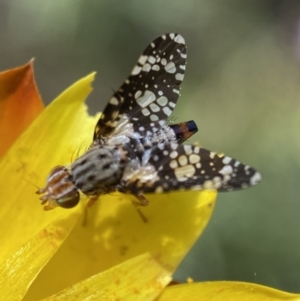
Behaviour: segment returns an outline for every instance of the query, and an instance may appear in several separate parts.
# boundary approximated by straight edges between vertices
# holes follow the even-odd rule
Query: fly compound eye
[[[79,202],[80,196],[78,191],[74,190],[61,197],[63,198],[57,199],[57,203],[60,207],[69,209],[75,207]]]

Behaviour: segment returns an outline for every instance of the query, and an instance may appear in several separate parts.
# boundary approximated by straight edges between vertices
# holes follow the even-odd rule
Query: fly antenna
[[[30,184],[39,190],[40,190],[40,187],[35,184],[29,180],[25,178],[23,178],[26,182]]]

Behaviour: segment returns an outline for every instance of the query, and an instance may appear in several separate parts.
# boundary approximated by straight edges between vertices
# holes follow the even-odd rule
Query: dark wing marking
[[[258,184],[261,179],[261,175],[253,168],[227,156],[217,154],[208,150],[192,145],[182,145],[175,143],[158,144],[148,155],[148,162],[136,172],[132,178],[128,177],[126,182],[124,191],[134,194],[141,194],[143,193],[175,191],[189,189],[194,189],[198,190],[205,189],[215,189],[219,191],[230,191],[244,188]]]
[[[134,131],[139,132],[140,125],[149,124],[159,121],[166,120],[171,114],[179,97],[180,85],[184,77],[186,62],[186,47],[184,39],[180,34],[170,33],[159,37],[150,44],[139,58],[130,75],[119,89],[112,97],[103,112],[95,128],[94,139],[99,139],[112,133],[121,118],[127,117],[133,123]]]

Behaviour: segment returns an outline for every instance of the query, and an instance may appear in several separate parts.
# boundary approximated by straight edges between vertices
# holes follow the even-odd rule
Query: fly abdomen
[[[71,167],[71,171],[75,185],[84,193],[88,195],[93,195],[114,190],[114,186],[119,182],[122,172],[120,165],[120,155],[117,149],[113,148],[100,146],[95,148],[91,149],[81,157],[74,162]]]

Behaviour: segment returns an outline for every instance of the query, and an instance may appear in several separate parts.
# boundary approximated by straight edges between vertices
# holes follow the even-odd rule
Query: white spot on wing
[[[148,90],[146,90],[143,96],[139,98],[136,100],[139,105],[144,108],[145,107],[146,107],[151,103],[154,101],[155,101],[156,97],[154,93]]]
[[[171,143],[170,146],[172,149],[173,150],[177,150],[178,144],[176,143]]]
[[[175,37],[174,41],[181,44],[185,44],[185,41],[183,37],[179,34]]]
[[[138,62],[142,65],[144,65],[147,60],[148,56],[141,55],[139,58]]]
[[[141,111],[144,116],[149,116],[150,115],[150,111],[146,108],[145,108]]]
[[[178,73],[177,72],[175,76],[176,80],[183,81],[184,78],[184,74]]]
[[[118,99],[114,97],[112,97],[109,102],[110,104],[114,105],[118,105],[119,103]]]
[[[209,156],[212,160],[215,156],[217,154],[214,152],[210,152]]]
[[[226,165],[230,163],[231,162],[231,158],[227,156],[225,156],[222,161],[224,165],[225,164]]]
[[[184,150],[187,155],[193,154],[192,153],[192,146],[190,145],[183,145]]]
[[[175,62],[170,62],[164,67],[165,69],[165,71],[172,74],[176,72],[176,67],[174,63]]]
[[[160,107],[154,103],[151,103],[150,106],[150,110],[151,108],[152,112],[156,112],[160,111]]]
[[[178,167],[178,164],[176,160],[172,160],[172,162],[171,160],[169,164],[170,168],[175,169]]]
[[[214,177],[212,181],[213,181],[213,184],[216,189],[219,189],[222,185],[221,178],[219,177]]]
[[[133,69],[131,73],[131,75],[138,75],[140,73],[141,69],[142,68],[136,65]]]
[[[155,121],[159,120],[158,116],[154,114],[153,113],[150,117],[151,121]]]
[[[173,113],[172,112],[169,108],[170,107],[164,106],[166,107],[162,107],[164,108],[162,109],[164,113],[168,116],[169,116]]]
[[[178,152],[176,151],[172,151],[170,154],[170,158],[174,159],[178,156]]]
[[[188,156],[182,155],[178,158],[178,160],[181,166],[183,166],[187,165],[188,162],[187,157]]]
[[[161,70],[160,69],[160,66],[156,64],[152,66],[152,70],[157,71]]]
[[[219,172],[219,173],[224,175],[228,175],[232,174],[233,170],[232,166],[228,165],[224,166]]]
[[[213,189],[214,187],[213,182],[210,180],[206,180],[203,185],[203,188],[206,189]]]
[[[136,100],[137,99],[142,95],[142,91],[140,90],[138,90],[135,94],[134,96]]]
[[[251,177],[250,181],[250,185],[255,185],[259,183],[261,181],[262,177],[260,173],[258,172],[257,172]]]
[[[194,153],[197,154],[199,154],[200,150],[200,148],[199,147],[195,147],[194,149]]]
[[[189,160],[191,164],[194,164],[199,162],[200,160],[200,156],[195,154],[191,154],[189,157]]]
[[[156,60],[155,59],[153,56],[149,56],[148,58],[148,62],[151,64],[154,64]]]
[[[162,186],[158,186],[155,190],[155,193],[162,193],[164,191]]]
[[[178,181],[182,182],[187,180],[189,178],[193,177],[195,173],[195,167],[192,165],[187,165],[185,166],[179,167],[175,169],[174,170],[175,175]]]
[[[160,150],[164,150],[165,147],[164,143],[161,143],[157,145]]]
[[[167,63],[167,60],[164,58],[161,59],[161,63],[164,67]]]
[[[234,164],[234,167],[238,167],[240,164],[239,160],[238,162],[237,160]]]
[[[157,103],[161,106],[165,106],[168,102],[168,99],[164,96],[162,96],[157,99]]]
[[[151,69],[151,65],[147,63],[143,65],[142,70],[146,72],[149,72]]]

